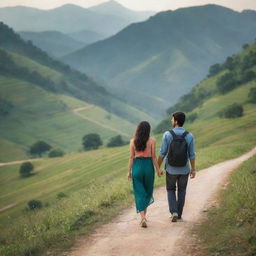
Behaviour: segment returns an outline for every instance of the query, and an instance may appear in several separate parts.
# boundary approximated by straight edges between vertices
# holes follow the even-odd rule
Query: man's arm
[[[191,169],[190,173],[190,177],[193,178],[196,176],[195,161],[195,157],[194,159],[190,159]]]
[[[191,167],[190,176],[192,178],[194,178],[196,175],[195,160],[196,155],[194,149],[194,138],[192,134],[192,139],[189,145],[189,158]]]
[[[159,156],[158,157],[158,164],[160,169],[161,167],[161,165],[164,159],[163,157]]]

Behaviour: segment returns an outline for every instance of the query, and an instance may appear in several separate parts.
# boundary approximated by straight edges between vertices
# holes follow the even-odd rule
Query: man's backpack
[[[185,138],[188,133],[186,130],[182,135],[176,135],[174,131],[172,130],[170,130],[171,135],[172,133],[173,139],[170,144],[168,153],[167,158],[169,165],[177,167],[181,167],[186,165],[187,164],[188,156],[188,146]]]

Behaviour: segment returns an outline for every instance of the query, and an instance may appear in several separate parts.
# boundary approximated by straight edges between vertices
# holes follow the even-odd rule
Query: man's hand
[[[157,172],[158,177],[161,177],[163,174],[163,170],[159,169]]]
[[[193,177],[194,179],[196,175],[196,171],[195,170],[191,170],[190,172],[190,176],[191,180]]]

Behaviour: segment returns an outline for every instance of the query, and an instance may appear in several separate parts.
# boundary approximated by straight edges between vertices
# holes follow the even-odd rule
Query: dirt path
[[[9,165],[18,164],[29,161],[30,162],[41,160],[45,159],[43,158],[36,158],[32,159],[29,159],[21,160],[6,162],[0,162],[0,167],[2,166]]]
[[[238,158],[226,161],[215,165],[209,168],[203,170],[198,173],[196,178],[189,180],[187,192],[186,202],[183,216],[184,222],[170,223],[166,195],[166,191],[164,187],[157,189],[154,194],[155,199],[155,203],[149,207],[148,222],[148,229],[139,228],[139,217],[135,212],[134,206],[126,210],[113,221],[96,230],[90,237],[83,237],[77,241],[76,245],[68,252],[64,255],[73,256],[151,256],[166,256],[177,255],[181,256],[180,251],[180,245],[184,242],[184,238],[192,226],[199,221],[203,215],[203,211],[208,208],[219,190],[227,181],[229,173],[239,166],[244,161],[256,153],[256,148]]]
[[[77,108],[72,110],[74,114],[75,114],[83,119],[87,120],[98,125],[99,126],[115,132],[119,133],[119,134],[124,136],[126,137],[130,137],[130,135],[129,134],[114,128],[105,124],[103,124],[91,118],[86,116],[86,115],[79,113],[80,111],[87,110],[94,108],[94,105],[86,105],[88,106]]]
[[[0,212],[1,212],[12,207],[16,205],[16,203],[12,203],[14,204],[10,204],[4,207],[0,208]]]

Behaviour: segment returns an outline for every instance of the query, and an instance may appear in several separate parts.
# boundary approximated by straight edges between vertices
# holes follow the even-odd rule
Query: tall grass
[[[205,255],[224,256],[232,255],[233,256],[251,256],[256,255],[256,196],[255,192],[256,182],[256,155],[242,164],[236,171],[231,174],[229,187],[220,194],[221,202],[219,206],[208,213],[208,218],[197,229],[200,239],[200,244],[203,246]]]

